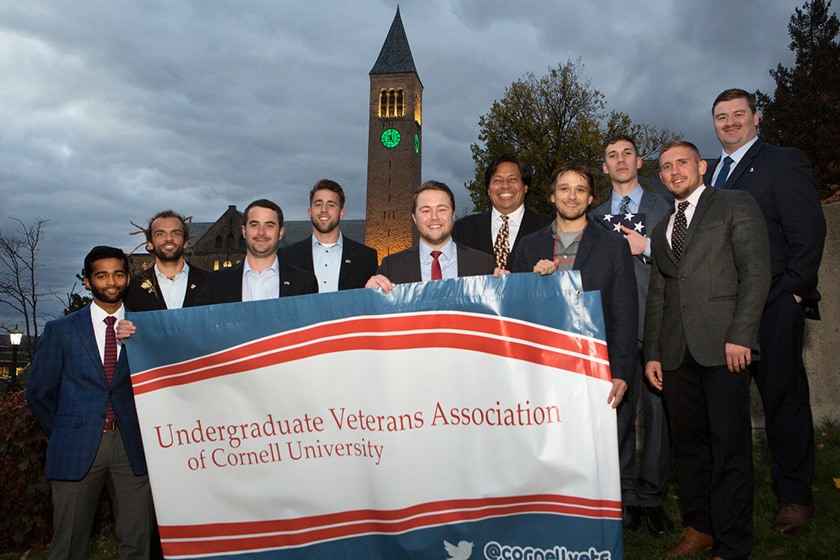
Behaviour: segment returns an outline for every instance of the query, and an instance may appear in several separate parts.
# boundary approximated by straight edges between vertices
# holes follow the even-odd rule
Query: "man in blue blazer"
[[[815,453],[814,434],[807,375],[802,358],[804,318],[818,319],[818,275],[826,233],[826,225],[810,163],[798,149],[779,147],[764,143],[757,135],[759,117],[753,97],[741,88],[723,91],[716,99],[712,109],[716,134],[722,146],[721,159],[709,166],[705,176],[706,184],[722,189],[748,191],[756,200],[766,220],[770,243],[772,283],[763,314],[760,333],[762,359],[751,371],[761,396],[765,415],[765,429],[772,460],[771,477],[778,496],[779,508],[771,528],[780,533],[791,533],[806,523],[813,513],[811,490],[814,475]]]
[[[280,250],[280,259],[314,274],[318,279],[319,293],[362,288],[370,277],[375,274],[378,264],[378,255],[376,250],[346,237],[340,230],[339,223],[344,216],[345,194],[342,187],[337,182],[327,179],[322,179],[315,184],[309,195],[310,203],[308,213],[313,225],[311,237],[285,247]]]
[[[635,530],[644,518],[651,533],[661,535],[673,529],[673,524],[662,505],[667,494],[670,477],[670,455],[669,436],[660,392],[647,383],[643,376],[642,341],[644,326],[644,314],[651,271],[650,233],[659,222],[670,213],[672,205],[666,197],[644,190],[637,179],[643,163],[634,140],[625,134],[609,138],[604,144],[602,171],[610,177],[612,188],[610,198],[592,212],[593,221],[612,227],[606,217],[621,214],[644,214],[646,231],[641,232],[622,226],[622,231],[614,233],[626,238],[632,254],[639,306],[638,347],[635,374],[624,401],[617,411],[619,451],[624,529]],[[637,469],[636,428],[636,410],[641,396],[644,431],[641,460]]]
[[[146,466],[126,355],[115,337],[114,323],[124,317],[123,299],[128,285],[128,259],[121,249],[97,246],[84,259],[84,284],[91,292],[94,302],[80,311],[48,323],[39,341],[30,371],[26,395],[32,410],[49,439],[46,461],[46,475],[50,479],[54,509],[52,542],[49,558],[85,558],[99,497],[106,482],[113,500],[120,559],[148,558],[150,540],[151,498]]]
[[[556,219],[553,224],[523,238],[513,255],[512,272],[537,272],[544,275],[560,270],[579,270],[584,291],[600,290],[613,386],[608,396],[608,402],[617,409],[633,378],[637,356],[637,341],[638,311],[636,282],[633,270],[632,257],[627,241],[588,219],[588,212],[594,198],[595,171],[572,161],[560,166],[553,174],[551,200],[556,209]]]

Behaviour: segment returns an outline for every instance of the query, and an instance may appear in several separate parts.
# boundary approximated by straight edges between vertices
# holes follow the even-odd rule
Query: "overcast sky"
[[[366,177],[369,75],[397,9],[395,0],[136,1],[38,1],[0,0],[0,231],[12,230],[11,216],[30,222],[37,217],[48,219],[40,256],[40,288],[63,294],[69,290],[86,252],[96,244],[111,244],[130,251],[142,240],[128,234],[161,208],[172,208],[201,221],[215,221],[231,203],[242,209],[254,198],[267,197],[279,202],[289,219],[306,219],[307,190],[321,177],[334,178],[346,188],[348,218],[363,218]],[[682,131],[709,158],[720,152],[711,127],[710,103],[721,90],[732,87],[773,92],[770,68],[793,63],[786,26],[799,0],[706,0],[571,1],[521,0],[403,0],[400,11],[424,91],[423,179],[443,180],[456,191],[459,211],[471,205],[464,185],[474,174],[469,145],[477,140],[479,118],[513,81],[529,71],[539,76],[550,67],[579,57],[593,86],[605,94],[609,109],[627,112],[633,120]],[[52,304],[46,311],[58,313],[63,306]]]

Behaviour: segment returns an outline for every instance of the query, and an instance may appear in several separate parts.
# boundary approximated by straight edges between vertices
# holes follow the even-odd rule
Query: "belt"
[[[107,432],[112,431],[118,429],[118,425],[116,419],[114,418],[112,419],[106,419],[103,429],[103,432]]]

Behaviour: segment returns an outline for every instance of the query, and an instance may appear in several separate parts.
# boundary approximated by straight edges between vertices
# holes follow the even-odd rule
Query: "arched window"
[[[380,118],[401,117],[404,115],[404,95],[402,89],[380,89],[379,109],[378,113]]]

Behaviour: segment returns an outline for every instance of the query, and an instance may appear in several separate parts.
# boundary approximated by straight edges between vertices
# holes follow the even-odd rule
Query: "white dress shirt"
[[[705,185],[701,185],[686,199],[689,203],[684,212],[686,219],[686,229],[689,229],[697,204],[702,193],[707,188]],[[670,215],[666,231],[666,236],[670,246],[672,243],[672,233],[674,222],[680,201],[674,200],[675,212]]]
[[[525,210],[524,203],[518,209],[508,215],[509,235],[509,249],[512,249],[521,226]],[[502,224],[502,214],[497,210],[494,207],[491,212],[491,241],[494,245]]]
[[[339,274],[342,260],[343,248],[343,236],[340,232],[338,240],[335,244],[323,244],[317,240],[314,234],[312,236],[312,254],[314,271],[318,281],[319,293],[332,292],[338,291]]]
[[[91,319],[98,349],[101,361],[104,363],[105,343],[106,332],[107,326],[103,320],[110,315],[94,301],[90,305],[90,309]],[[125,307],[121,304],[119,308],[113,315],[117,320],[114,325],[114,330],[119,322],[124,319],[125,311]],[[117,358],[119,358],[123,344],[118,338],[117,343]]]
[[[185,262],[182,270],[171,280],[159,270],[156,264],[154,270],[164,300],[168,309],[178,309],[183,307],[183,303],[187,292],[189,265]]]

